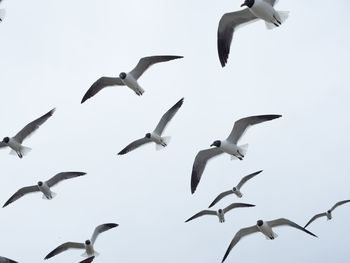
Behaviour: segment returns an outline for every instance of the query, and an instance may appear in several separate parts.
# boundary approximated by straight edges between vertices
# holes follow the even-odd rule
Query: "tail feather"
[[[162,141],[163,141],[165,145],[157,144],[156,142],[156,150],[160,150],[167,146],[170,142],[171,138],[170,136],[164,136],[166,137],[162,137]]]
[[[240,145],[239,147],[239,151],[243,157],[245,157],[247,153],[248,149],[249,144],[248,146],[248,144],[243,144],[245,145]]]
[[[289,15],[289,11],[276,11],[275,16],[277,20],[283,24],[287,19]],[[267,29],[271,29],[275,28],[279,26],[279,23],[276,24],[265,21],[266,27]]]

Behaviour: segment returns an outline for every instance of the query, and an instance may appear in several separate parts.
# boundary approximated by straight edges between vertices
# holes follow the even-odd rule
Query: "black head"
[[[213,142],[210,146],[214,146],[219,147],[221,146],[221,141],[219,140],[217,140]]]
[[[9,137],[5,137],[3,140],[4,143],[8,143],[9,141]]]
[[[125,72],[121,72],[119,75],[119,76],[123,81],[125,79],[127,75],[126,74]]]
[[[41,182],[40,180],[37,184],[39,184],[37,185],[41,187],[43,184],[42,180]]]
[[[331,214],[331,210],[328,210],[327,213]]]
[[[249,8],[250,8],[254,5],[255,1],[256,0],[245,0],[245,1],[241,6],[241,7],[246,6]]]
[[[90,240],[86,240],[85,243],[85,245],[90,245],[91,243],[91,241]]]
[[[258,220],[257,222],[257,226],[261,227],[263,225],[263,221],[262,220]]]
[[[224,211],[222,209],[218,209],[218,211],[220,214]]]
[[[237,188],[235,187],[234,186],[233,191],[237,191]]]
[[[150,139],[151,137],[151,133],[147,133],[145,136],[145,138],[146,138]]]

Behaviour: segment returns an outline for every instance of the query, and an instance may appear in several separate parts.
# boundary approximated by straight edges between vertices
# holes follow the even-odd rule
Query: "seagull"
[[[250,174],[242,178],[238,185],[236,186],[231,190],[223,192],[217,196],[215,200],[210,204],[209,208],[210,208],[220,201],[220,200],[226,196],[231,194],[235,194],[238,198],[242,198],[243,195],[242,194],[240,190],[243,185],[249,180],[256,176],[257,175],[263,171],[261,169],[260,171]]]
[[[80,263],[89,263],[93,262],[93,261],[95,257],[96,256],[91,256],[93,257],[90,257],[79,262]]]
[[[7,258],[3,257],[0,256],[0,263],[18,263],[18,262]]]
[[[50,111],[41,117],[35,120],[28,124],[19,132],[13,137],[5,137],[1,143],[0,141],[0,148],[6,147],[7,146],[11,148],[12,149],[10,153],[11,154],[17,154],[19,158],[21,158],[32,149],[30,148],[22,145],[23,141],[35,131],[52,116],[55,111],[55,108]]]
[[[235,208],[246,207],[255,207],[255,205],[242,203],[232,203],[232,204],[223,209],[218,209],[217,211],[209,210],[203,210],[200,212],[196,214],[184,222],[188,222],[194,219],[204,215],[214,215],[218,216],[220,224],[225,222],[225,218],[224,215],[229,211]]]
[[[243,160],[247,150],[248,145],[237,146],[237,144],[240,139],[244,134],[249,127],[260,123],[276,119],[281,117],[281,115],[260,115],[258,116],[254,116],[243,118],[235,122],[232,130],[228,138],[223,141],[217,140],[212,143],[211,146],[216,146],[215,148],[211,148],[198,152],[194,161],[192,170],[191,183],[191,189],[193,195],[198,185],[208,160],[223,153],[227,153],[231,155],[231,159],[236,159]]]
[[[184,100],[184,98],[182,98],[171,108],[163,115],[157,126],[153,132],[149,133],[146,134],[144,138],[138,139],[131,143],[118,153],[118,155],[123,155],[143,145],[151,142],[155,142],[156,144],[156,149],[160,149],[166,147],[170,141],[170,137],[162,137],[162,135],[163,131],[182,105]]]
[[[307,230],[295,223],[289,220],[284,218],[280,218],[275,220],[269,221],[258,220],[256,225],[249,227],[240,229],[236,234],[230,244],[226,252],[222,261],[223,263],[227,257],[232,249],[240,240],[242,238],[247,235],[254,234],[252,233],[260,232],[269,240],[274,240],[277,236],[278,235],[274,233],[272,228],[282,226],[288,226],[293,227],[302,231],[315,237],[317,237],[316,235]]]
[[[24,187],[20,189],[14,194],[10,197],[10,198],[3,206],[3,208],[7,206],[13,202],[17,200],[26,194],[36,192],[40,192],[40,190],[43,194],[43,199],[49,200],[56,196],[56,193],[52,192],[50,188],[55,185],[64,180],[73,178],[85,175],[87,173],[81,172],[62,172],[57,174],[50,179],[44,182],[40,181],[36,185]]]
[[[332,218],[332,214],[333,210],[339,206],[344,204],[350,202],[350,200],[346,200],[338,202],[332,207],[332,208],[327,211],[328,212],[318,214],[311,218],[309,222],[306,224],[304,228],[308,227],[307,226],[318,218],[325,216],[327,217],[327,220],[331,220]]]
[[[63,243],[63,244],[59,246],[51,252],[44,258],[45,260],[50,258],[56,255],[69,249],[85,249],[85,253],[81,256],[96,256],[99,254],[94,250],[93,246],[95,242],[98,235],[110,229],[114,228],[118,226],[118,224],[112,223],[106,223],[108,224],[103,224],[96,227],[94,231],[90,240],[86,240],[84,243],[70,242]]]
[[[223,68],[226,65],[230,51],[230,46],[232,41],[232,37],[234,32],[236,28],[243,25],[260,19],[264,20],[268,29],[271,29],[275,27],[279,27],[288,17],[289,12],[275,11],[274,6],[277,0],[246,0],[240,7],[247,6],[247,8],[239,11],[224,14],[221,18],[219,23],[217,35],[217,45],[219,58]]]
[[[163,56],[153,56],[141,58],[135,68],[131,71],[129,73],[121,72],[118,77],[102,77],[93,83],[93,84],[86,93],[82,99],[81,103],[83,103],[88,99],[92,97],[105,87],[118,85],[119,86],[123,86],[125,85],[131,89],[140,97],[144,92],[144,91],[139,84],[138,80],[147,69],[154,64],[162,62],[166,62],[171,60],[183,58],[183,56],[175,56],[165,55]]]

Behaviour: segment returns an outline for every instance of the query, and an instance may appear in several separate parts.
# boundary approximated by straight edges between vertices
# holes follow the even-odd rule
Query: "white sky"
[[[233,236],[240,228],[253,225],[259,219],[271,220],[283,216],[303,225],[316,213],[325,211],[338,201],[350,198],[347,162],[350,154],[349,79],[350,40],[349,35],[349,2],[345,0],[327,1],[280,1],[275,9],[291,11],[290,17],[281,28],[268,31],[262,21],[241,29],[234,35],[228,67],[221,69],[216,48],[216,31],[220,17],[226,12],[238,10],[242,1],[129,0],[73,1],[63,0],[5,1],[0,6],[8,11],[4,22],[0,24],[0,74],[2,99],[0,104],[1,138],[16,133],[26,124],[55,107],[58,111],[24,144],[34,149],[21,160],[4,150],[0,151],[2,168],[0,200],[4,203],[19,188],[47,179],[61,171],[85,171],[87,176],[64,182],[52,190],[59,194],[51,201],[43,201],[40,194],[26,196],[0,211],[1,255],[23,262],[41,262],[46,254],[62,243],[68,241],[85,241],[99,223],[118,222],[119,227],[101,235],[94,248],[101,254],[94,262],[220,262]],[[245,238],[232,251],[226,262],[303,262],[318,261],[348,262],[349,255],[348,242],[350,207],[346,205],[334,211],[334,219],[328,223],[324,218],[312,224],[309,229],[318,235],[319,240],[290,228],[277,228],[278,239],[267,242],[261,233]],[[256,114],[282,114],[283,118],[251,128],[241,142],[251,144],[246,158],[243,162],[231,161],[229,156],[221,156],[208,164],[195,195],[190,195],[190,178],[193,161],[197,152],[208,147],[216,139],[225,139],[236,119]],[[123,86],[106,89],[81,106],[80,100],[93,82],[101,76],[113,76],[133,68],[140,57],[163,54],[182,55],[186,58],[152,67],[139,81],[146,92],[141,98]],[[216,217],[204,217],[185,224],[186,219],[209,205],[217,194],[234,186],[243,176],[261,169],[265,171],[244,186],[243,198],[228,197],[215,207],[224,207],[234,201],[257,204],[255,208],[240,209],[227,214],[225,224],[219,224]],[[182,97],[186,101],[163,135],[172,135],[171,145],[162,151],[155,151],[154,145],[148,145],[121,157],[116,154],[133,140],[153,130],[163,113]],[[79,262],[83,251],[69,251],[52,258],[49,262]]]

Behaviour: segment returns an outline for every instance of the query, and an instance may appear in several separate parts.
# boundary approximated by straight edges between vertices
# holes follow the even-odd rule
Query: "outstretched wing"
[[[224,209],[224,213],[226,213],[231,210],[235,208],[248,207],[254,207],[256,206],[252,204],[240,203],[233,203],[231,204],[225,208]]]
[[[325,213],[321,213],[319,214],[318,214],[311,218],[309,221],[304,227],[305,228],[314,221],[318,218],[328,215]]]
[[[196,214],[190,218],[185,221],[186,222],[188,222],[196,218],[200,217],[204,215],[217,215],[216,211],[208,210],[204,210],[202,211],[201,211]]]
[[[6,147],[8,145],[6,143],[2,142],[0,142],[0,148]]]
[[[63,172],[56,174],[56,175],[47,181],[46,180],[46,184],[50,187],[51,187],[64,180],[73,178],[85,175],[87,173],[83,172]]]
[[[244,184],[245,183],[249,180],[251,179],[263,171],[264,170],[260,170],[260,171],[250,174],[242,178],[241,180],[237,186],[238,189],[240,189]]]
[[[268,221],[267,224],[271,227],[285,226],[285,225],[293,227],[315,237],[317,237],[317,236],[304,228],[293,222],[289,220],[284,218],[279,218],[281,219],[271,220],[273,221]]]
[[[184,98],[182,98],[172,107],[163,115],[156,128],[154,131],[157,134],[161,136],[162,132],[163,132],[167,125],[171,120],[177,112],[182,105],[184,100]]]
[[[154,64],[162,62],[164,62],[176,59],[183,58],[183,56],[172,56],[166,55],[164,56],[152,56],[141,58],[136,66],[130,73],[135,79],[138,79],[148,68]]]
[[[210,208],[220,201],[221,199],[228,195],[233,194],[233,191],[231,190],[224,192],[218,195],[215,199],[210,205],[209,208]]]
[[[281,117],[281,115],[259,115],[257,116],[252,116],[240,119],[241,120],[236,121],[232,130],[229,136],[226,140],[232,143],[236,144],[239,140],[244,134],[249,127],[260,123],[276,119]]]
[[[85,94],[81,102],[82,103],[83,103],[88,99],[94,96],[95,95],[104,88],[110,86],[114,86],[116,85],[123,86],[124,84],[120,78],[116,77],[115,78],[111,77],[102,77],[95,81]]]
[[[0,256],[0,263],[18,263],[18,262],[7,258],[3,257]]]
[[[52,251],[44,258],[45,260],[50,258],[69,249],[84,249],[85,247],[86,246],[82,243],[71,242],[67,242],[59,246]]]
[[[198,185],[208,160],[223,153],[223,152],[220,148],[214,147],[216,148],[212,148],[200,151],[197,155],[194,161],[191,178],[191,190],[192,194],[194,193]]]
[[[18,133],[14,136],[14,138],[17,142],[22,143],[25,138],[29,136],[40,127],[43,123],[47,121],[47,119],[51,117],[55,111],[55,108],[53,109],[44,115],[28,124]]]
[[[259,231],[258,227],[255,225],[250,227],[244,228],[238,231],[232,240],[223,258],[222,262],[224,262],[227,257],[232,249],[240,240],[242,238],[247,235],[252,234]]]
[[[246,23],[253,21],[258,18],[250,12],[248,8],[234,12],[224,14],[221,18],[219,24],[217,34],[217,44],[218,54],[222,67],[226,65],[229,55],[233,34],[236,28],[237,27]]]
[[[137,140],[135,140],[135,141],[131,143],[127,146],[121,151],[117,154],[119,155],[123,155],[143,145],[148,143],[152,142],[151,140],[145,137]]]
[[[350,202],[350,200],[346,200],[338,202],[330,209],[332,211],[337,207],[346,203]]]
[[[106,231],[116,227],[118,226],[118,224],[112,223],[106,223],[108,224],[103,224],[96,227],[92,235],[91,239],[91,243],[94,244],[98,235]]]
[[[39,192],[40,191],[37,185],[33,185],[35,186],[22,187],[24,188],[19,189],[16,193],[12,195],[8,201],[3,205],[3,208],[7,206],[13,202],[17,200],[26,194],[35,192]]]

